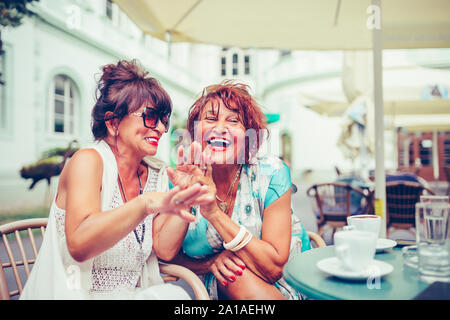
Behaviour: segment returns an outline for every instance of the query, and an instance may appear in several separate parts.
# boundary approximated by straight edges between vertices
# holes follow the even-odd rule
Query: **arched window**
[[[52,133],[72,136],[76,134],[76,114],[78,99],[75,84],[70,78],[64,75],[56,75],[52,81],[50,89],[50,117],[51,121],[50,125]]]

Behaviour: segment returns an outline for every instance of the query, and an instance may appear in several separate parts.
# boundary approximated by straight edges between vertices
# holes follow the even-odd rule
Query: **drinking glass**
[[[418,255],[418,268],[420,273],[420,277],[422,281],[430,283],[436,281],[450,282],[450,251],[449,240],[446,241],[448,229],[448,221],[450,209],[450,204],[445,202],[420,202],[416,204],[416,239]]]

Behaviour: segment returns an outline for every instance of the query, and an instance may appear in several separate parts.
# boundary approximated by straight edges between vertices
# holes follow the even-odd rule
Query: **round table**
[[[400,248],[395,248],[375,255],[375,259],[383,261],[392,265],[394,269],[390,274],[369,283],[365,280],[359,281],[344,280],[325,274],[316,267],[317,262],[325,258],[331,257],[335,256],[334,246],[327,246],[325,247],[312,249],[304,252],[290,259],[283,271],[284,277],[288,283],[303,294],[308,298],[313,299],[340,300],[338,299],[361,300],[401,300],[412,299],[430,285],[419,280],[419,271],[403,265],[402,253]]]

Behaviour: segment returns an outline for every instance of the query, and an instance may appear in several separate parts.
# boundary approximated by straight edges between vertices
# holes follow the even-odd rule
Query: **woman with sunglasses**
[[[233,83],[228,81],[205,89],[202,96],[195,101],[189,112],[187,128],[193,141],[186,153],[181,146],[178,151],[178,163],[173,183],[182,187],[196,183],[206,185],[210,194],[217,201],[192,208],[196,218],[190,225],[180,253],[173,261],[186,266],[203,277],[212,299],[300,299],[299,293],[289,286],[282,277],[282,270],[290,255],[309,249],[310,243],[307,234],[297,217],[291,213],[291,182],[289,169],[283,161],[272,155],[257,156],[266,129],[265,116],[255,101],[248,92],[247,86]]]
[[[189,295],[179,286],[164,284],[160,275],[157,257],[169,260],[178,252],[184,238],[188,223],[194,218],[189,212],[191,206],[210,203],[213,199],[201,198],[207,191],[198,184],[183,189],[175,188],[168,192],[168,175],[162,162],[152,157],[157,152],[158,142],[162,135],[168,131],[171,111],[171,100],[162,87],[133,61],[122,61],[102,67],[103,73],[98,85],[99,96],[92,112],[92,130],[96,143],[75,153],[62,171],[56,195],[50,211],[48,227],[38,257],[20,299],[188,299]]]

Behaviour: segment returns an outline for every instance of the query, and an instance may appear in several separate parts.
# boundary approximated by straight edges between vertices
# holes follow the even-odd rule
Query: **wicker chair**
[[[10,263],[2,263],[0,258],[0,300],[8,300],[21,294],[25,283],[30,273],[32,264],[34,263],[38,254],[39,247],[32,229],[37,229],[40,235],[44,236],[47,223],[47,218],[39,218],[35,219],[28,219],[10,223],[0,226],[0,234]],[[209,300],[210,298],[203,283],[196,274],[184,267],[177,265],[160,263],[160,271],[168,276],[163,277],[163,281],[176,281],[180,278],[184,280],[190,285],[193,290],[197,300]],[[8,271],[13,273],[17,289],[13,290],[9,289],[5,274]],[[21,260],[16,260],[17,254],[14,256],[14,250],[11,245],[9,239],[14,234]],[[22,238],[24,234],[28,235],[28,240],[24,242]],[[30,243],[29,247],[24,245],[25,242]],[[31,254],[32,258],[28,258]]]
[[[316,248],[325,247],[326,245],[326,244],[323,238],[317,234],[313,232],[309,231],[307,231],[307,233],[311,242],[312,246],[312,248]]]
[[[420,195],[434,195],[434,192],[430,189],[419,183],[407,181],[386,182],[386,207],[387,211],[386,220],[388,235],[395,229],[401,229],[410,231],[415,236],[415,220],[415,206],[417,202],[420,202]]]
[[[372,202],[372,195],[369,190],[353,187],[349,184],[340,182],[317,184],[310,187],[307,191],[308,196],[315,198],[316,209],[319,214],[317,221],[319,229],[319,234],[322,238],[325,226],[331,227],[333,234],[339,228],[341,228],[347,224],[346,218],[353,214],[373,214],[371,200]]]

